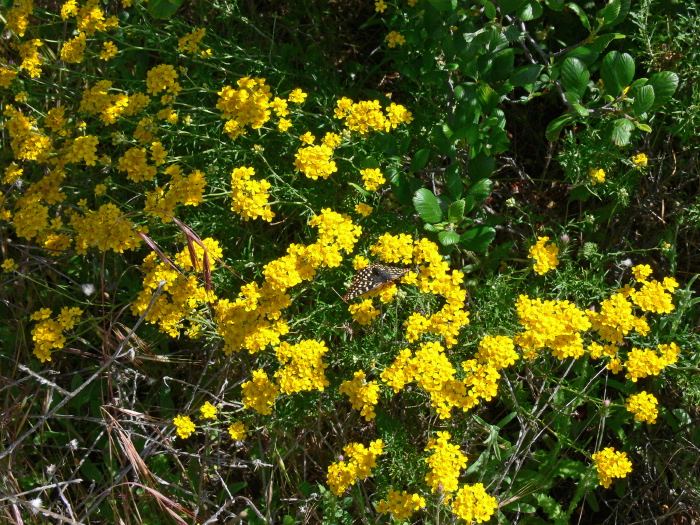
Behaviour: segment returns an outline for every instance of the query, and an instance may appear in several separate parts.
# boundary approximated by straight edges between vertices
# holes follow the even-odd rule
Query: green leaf
[[[601,28],[608,25],[612,24],[617,18],[620,13],[621,8],[621,4],[620,0],[611,0],[603,9],[599,10],[596,14],[596,18],[603,21]]]
[[[443,246],[449,246],[454,244],[460,241],[460,236],[455,231],[451,230],[446,230],[438,233],[438,238],[440,242]]]
[[[600,75],[604,83],[605,91],[610,95],[617,98],[622,92],[624,88],[630,85],[634,77],[635,69],[634,59],[628,54],[612,51],[605,56],[602,62]]]
[[[655,110],[662,107],[671,100],[678,86],[679,80],[677,73],[666,71],[665,71],[652,75],[647,85],[654,87],[655,101],[650,109]]]
[[[355,189],[364,196],[366,197],[370,195],[370,192],[369,192],[357,184],[352,182],[347,183]]]
[[[413,197],[415,193],[422,185],[422,181],[414,177],[408,175],[401,171],[400,170],[392,180],[392,185],[393,193],[400,204],[407,206],[411,206],[413,203]]]
[[[489,114],[495,107],[500,101],[499,95],[487,84],[480,84],[477,89],[477,99],[481,106],[482,110],[484,114]]]
[[[516,68],[512,75],[511,74],[510,83],[514,86],[523,86],[531,84],[535,82],[539,76],[544,66],[538,65],[530,65]]]
[[[485,252],[490,244],[496,236],[496,232],[492,227],[481,225],[470,229],[460,235],[459,246],[467,250],[475,252]]]
[[[545,0],[546,5],[551,9],[555,11],[562,11],[565,6],[565,0]]]
[[[499,82],[508,78],[513,71],[515,51],[513,48],[508,48],[497,54],[492,60],[488,69],[484,73],[484,79],[488,82]]]
[[[493,183],[491,179],[485,178],[487,179],[481,179],[472,185],[469,189],[467,193],[475,198],[475,202],[481,202],[487,199],[491,193],[493,187]]]
[[[482,179],[485,179],[491,176],[495,168],[495,159],[482,153],[476,156],[470,160],[468,168],[469,180],[474,183]]]
[[[420,170],[424,168],[427,164],[429,157],[430,151],[427,147],[416,152],[413,158],[409,169],[412,173]]]
[[[577,58],[568,57],[563,62],[560,73],[563,86],[565,91],[572,91],[582,96],[586,89],[590,78],[590,74],[584,62]]]
[[[463,182],[460,173],[461,170],[459,164],[453,163],[445,169],[446,177],[446,183],[445,181],[446,188],[449,193],[455,200],[461,197],[463,189]]]
[[[587,108],[577,103],[573,103],[573,108],[579,116],[585,118],[589,116],[589,112],[588,112]]]
[[[585,11],[581,7],[574,3],[569,3],[565,5],[573,10],[578,16],[582,24],[586,29],[590,31],[591,27],[590,22]]]
[[[648,111],[654,103],[655,99],[655,94],[653,86],[649,85],[645,85],[635,90],[634,96],[633,111],[636,116],[639,116]]]
[[[487,18],[491,19],[495,19],[497,16],[497,12],[495,7],[492,2],[491,2],[487,0],[484,3],[484,13]]]
[[[631,133],[634,129],[634,124],[629,120],[625,118],[620,118],[615,121],[613,125],[612,136],[612,142],[619,146],[623,146],[628,144],[631,136]]]
[[[465,203],[465,208],[464,213],[467,214],[471,212],[474,207],[476,202],[474,196],[472,195],[466,195],[464,199]]]
[[[451,11],[457,9],[457,0],[429,0],[430,4],[438,11]]]
[[[635,127],[640,130],[646,132],[651,132],[652,130],[652,128],[648,125],[644,123],[640,122],[635,122]]]
[[[148,12],[153,17],[159,19],[164,19],[168,18],[175,13],[182,4],[182,0],[150,0],[147,5]]]
[[[464,218],[465,206],[466,204],[464,200],[458,200],[452,203],[451,203],[448,209],[448,221],[452,223],[456,223],[460,221]]]
[[[526,0],[499,0],[498,2],[502,15],[510,14],[520,7],[524,2]]]
[[[420,188],[415,194],[413,198],[413,203],[414,207],[424,222],[431,223],[441,222],[443,215],[437,197],[429,190],[425,188]]]
[[[543,13],[543,9],[539,2],[535,0],[531,0],[527,3],[518,10],[518,16],[524,21],[529,21],[534,20],[540,17]]]
[[[546,138],[551,141],[555,141],[557,140],[562,129],[567,125],[571,123],[576,119],[576,115],[567,113],[555,119],[548,124],[545,134]]]

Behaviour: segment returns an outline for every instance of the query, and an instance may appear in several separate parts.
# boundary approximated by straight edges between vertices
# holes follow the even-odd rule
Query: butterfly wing
[[[354,279],[352,284],[343,300],[348,301],[373,290],[400,277],[411,269],[388,266],[380,264],[375,264],[366,267],[359,270]]]

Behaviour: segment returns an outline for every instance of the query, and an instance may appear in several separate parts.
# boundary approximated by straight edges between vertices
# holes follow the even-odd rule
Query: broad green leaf
[[[464,213],[467,214],[471,212],[475,205],[476,201],[473,195],[466,195],[463,200],[465,201],[465,209]]]
[[[534,20],[540,17],[543,13],[543,9],[541,5],[538,1],[534,0],[530,0],[524,5],[518,9],[518,16],[524,21],[529,21]]]
[[[164,19],[168,18],[175,13],[182,4],[182,0],[150,0],[147,5],[148,12],[153,17],[159,19]]]
[[[425,188],[420,188],[415,194],[413,198],[413,203],[414,207],[424,222],[431,223],[441,222],[443,215],[437,197],[429,190]]]
[[[514,86],[523,86],[531,84],[535,82],[539,76],[543,68],[541,65],[530,65],[516,68],[512,75],[511,74],[510,83]]]
[[[436,233],[442,230],[442,228],[438,228],[434,226],[435,225],[429,223],[425,223],[423,227],[425,231]]]
[[[409,169],[412,173],[420,170],[424,168],[427,164],[429,157],[430,151],[427,147],[416,152],[413,158]]]
[[[562,129],[567,125],[573,122],[578,117],[573,114],[567,113],[555,119],[549,123],[546,130],[545,135],[548,140],[553,141],[557,140]]]
[[[617,98],[622,92],[624,88],[630,85],[634,77],[635,69],[634,59],[628,54],[612,51],[605,56],[602,62],[600,73],[604,83],[605,91],[610,95]]]
[[[461,236],[460,234],[459,246],[467,250],[477,252],[485,252],[490,244],[496,236],[496,232],[493,228],[484,225],[480,225],[465,231]]]
[[[456,223],[460,221],[464,218],[465,208],[466,204],[464,200],[458,200],[452,203],[451,203],[448,209],[448,221],[452,223]]]
[[[455,200],[461,197],[464,185],[462,179],[460,172],[461,170],[459,164],[453,163],[445,169],[446,179],[445,184],[448,192]]]
[[[636,116],[639,116],[648,111],[654,103],[655,95],[653,86],[649,85],[645,85],[635,90],[634,96],[633,111]]]
[[[613,40],[626,38],[626,35],[618,33],[608,33],[601,35],[597,36],[588,46],[591,50],[597,53],[602,53]]]
[[[640,122],[636,121],[638,122],[635,122],[635,127],[640,130],[646,132],[651,132],[652,130],[652,128],[648,125],[644,123]]]
[[[396,177],[392,179],[392,187],[393,193],[399,203],[406,206],[411,206],[413,203],[413,197],[415,193],[422,185],[422,181],[403,172],[399,171]]]
[[[499,0],[498,5],[500,8],[503,15],[509,14],[513,12],[517,9],[523,4],[525,0]]]
[[[488,82],[499,82],[508,78],[513,72],[515,51],[513,48],[508,48],[498,53],[493,59],[488,70],[484,75],[484,79]]]
[[[629,120],[625,118],[620,118],[615,121],[613,125],[612,136],[612,142],[618,146],[623,146],[628,144],[631,136],[631,133],[634,129],[634,124]]]
[[[473,183],[482,179],[486,179],[491,176],[495,168],[495,158],[483,154],[479,154],[470,160],[468,168],[469,180]]]
[[[565,0],[545,0],[546,5],[551,9],[555,11],[562,11],[565,5]]]
[[[587,87],[590,76],[590,74],[583,61],[576,58],[569,57],[565,59],[561,67],[560,73],[563,86],[565,91],[572,91],[581,96],[582,96]]]
[[[492,2],[491,2],[487,0],[484,3],[484,14],[487,18],[492,19],[498,18],[497,17],[497,12],[495,7]]]
[[[650,110],[655,110],[662,107],[671,100],[678,86],[679,78],[677,74],[673,72],[665,71],[652,75],[650,78],[648,84],[654,88],[655,100]]]
[[[575,12],[578,16],[582,24],[586,29],[590,30],[591,28],[590,22],[588,19],[587,15],[583,9],[575,3],[572,2],[565,5]]]
[[[588,117],[589,115],[587,108],[578,103],[574,103],[573,106],[574,111],[580,116],[584,118]]]
[[[481,106],[483,113],[487,115],[491,112],[500,101],[499,95],[487,84],[480,84],[477,89],[477,99]]]
[[[493,183],[491,179],[486,178],[479,180],[470,187],[467,191],[468,195],[474,196],[475,202],[481,202],[487,199],[490,195],[493,187]]]
[[[455,231],[451,230],[446,230],[438,233],[438,238],[440,242],[443,246],[448,246],[456,243],[460,241],[460,236]]]
[[[349,185],[354,188],[365,197],[369,196],[370,194],[371,193],[357,184],[349,181]]]

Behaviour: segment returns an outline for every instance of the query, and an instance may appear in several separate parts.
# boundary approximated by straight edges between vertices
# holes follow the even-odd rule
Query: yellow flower
[[[602,169],[589,168],[589,176],[592,181],[594,185],[605,181],[606,174],[604,170]]]
[[[546,245],[547,241],[549,241],[549,237],[538,237],[538,242],[529,249],[529,257],[535,259],[534,269],[537,274],[542,275],[555,268],[559,263],[558,257],[559,251],[558,247],[553,243]]]
[[[204,419],[216,419],[216,416],[218,409],[208,401],[200,408],[201,416]]]
[[[339,388],[339,393],[348,395],[353,409],[361,411],[360,415],[364,417],[366,421],[370,421],[376,417],[374,408],[378,402],[379,386],[376,381],[365,382],[366,375],[362,369],[354,373],[354,379],[350,381],[344,381]]]
[[[284,132],[288,130],[292,125],[292,121],[285,118],[281,118],[278,123],[278,129],[280,132]]]
[[[471,485],[466,485],[459,489],[451,505],[455,514],[468,523],[478,522],[479,523],[490,520],[498,506],[497,500],[485,492],[484,484],[478,483]]]
[[[631,463],[628,459],[626,453],[622,452],[616,452],[613,447],[608,447],[593,455],[592,458],[595,462],[598,473],[599,480],[599,484],[606,488],[610,487],[613,477],[620,478],[626,477],[628,473],[632,471],[632,467]]]
[[[642,282],[646,282],[648,277],[652,274],[653,270],[648,264],[641,264],[633,267],[632,270],[633,275],[636,280]]]
[[[107,190],[107,186],[103,184],[97,184],[94,189],[94,191],[95,195],[99,196],[103,195],[106,191]]]
[[[410,517],[416,511],[426,506],[426,500],[418,494],[410,494],[406,491],[397,491],[390,487],[386,498],[377,503],[376,511],[382,514],[393,514],[395,520],[404,520]]]
[[[436,437],[430,439],[425,449],[427,451],[432,451],[432,455],[424,460],[429,465],[429,471],[425,478],[426,482],[433,492],[440,490],[449,493],[456,491],[458,487],[458,479],[460,472],[467,464],[467,457],[459,450],[459,446],[449,442],[451,436],[449,432],[443,431],[438,431]]]
[[[368,168],[360,171],[364,184],[365,189],[369,191],[373,191],[377,189],[379,185],[384,184],[386,180],[379,169]]]
[[[313,144],[315,140],[315,136],[310,132],[306,132],[306,133],[302,135],[299,137],[302,142],[308,145],[312,145]]]
[[[327,478],[328,483],[332,492],[339,496],[350,486],[354,484],[358,479],[364,479],[369,476],[372,468],[376,467],[376,460],[383,452],[384,445],[382,440],[378,439],[373,442],[367,447],[359,443],[351,443],[343,448],[348,459],[330,465],[328,469]]]
[[[69,63],[78,63],[82,62],[86,44],[86,37],[85,33],[80,33],[79,35],[64,43],[61,49],[60,56],[61,59]]]
[[[114,57],[118,53],[118,49],[115,44],[111,41],[107,41],[103,43],[103,45],[99,57],[102,60],[107,61]]]
[[[369,216],[373,211],[374,208],[368,205],[363,203],[358,203],[355,207],[356,212],[365,217]]]
[[[644,391],[640,392],[640,393],[632,395],[627,399],[626,406],[628,411],[634,414],[635,421],[644,421],[650,424],[655,424],[658,414],[658,408],[657,410],[658,401],[655,396]]]
[[[361,303],[349,305],[348,309],[354,319],[361,325],[369,325],[379,315],[379,311],[373,306],[371,299],[364,299]]]
[[[643,152],[639,154],[632,157],[632,162],[639,168],[647,166],[648,162],[648,158],[647,157]]]
[[[9,273],[16,270],[18,266],[14,259],[10,258],[7,258],[7,259],[3,261],[2,265],[0,265],[5,273]]]
[[[244,396],[243,401],[244,408],[251,408],[264,416],[272,413],[272,406],[277,398],[280,394],[280,390],[274,382],[270,380],[264,370],[260,369],[253,371],[252,379],[242,384],[242,388]]]
[[[187,439],[195,430],[195,424],[191,420],[189,416],[178,415],[174,418],[173,423],[176,428],[176,432],[179,437],[183,439]]]
[[[387,4],[382,0],[376,0],[375,3],[375,11],[378,12],[383,13],[387,8]]]
[[[302,89],[297,88],[292,91],[289,96],[288,99],[290,102],[298,104],[302,104],[304,102],[308,95],[301,90]]]

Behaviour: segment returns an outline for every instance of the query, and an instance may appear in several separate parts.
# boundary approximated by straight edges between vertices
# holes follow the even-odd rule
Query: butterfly
[[[348,301],[373,290],[406,274],[411,269],[388,266],[378,263],[360,269],[354,278],[353,282],[343,300]]]

